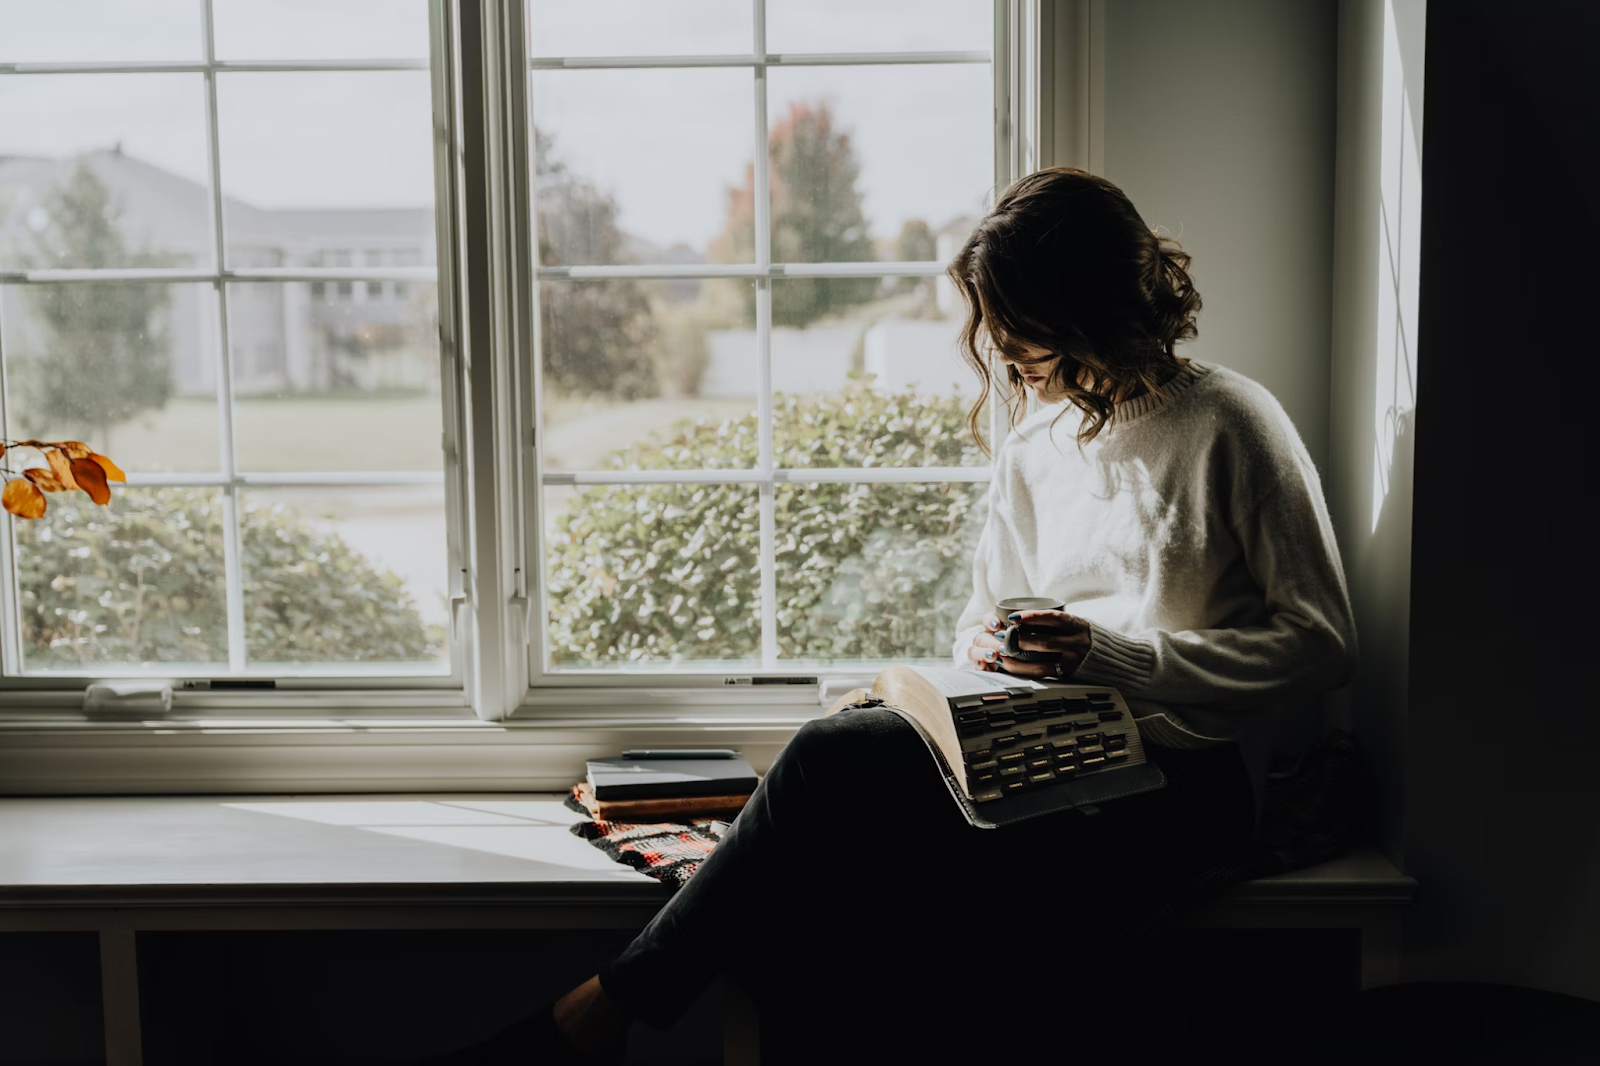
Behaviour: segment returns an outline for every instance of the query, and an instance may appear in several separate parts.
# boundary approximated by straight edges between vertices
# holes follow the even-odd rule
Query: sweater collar
[[[1115,405],[1105,430],[1112,431],[1145,418],[1167,407],[1213,373],[1217,367],[1191,359],[1164,385],[1139,397]],[[1054,427],[1057,421],[1065,417],[1082,418],[1082,411],[1068,399],[1054,404],[1042,407],[1026,417],[1017,424],[1016,431],[1026,436],[1033,430],[1042,426]]]
[[[1136,398],[1115,405],[1111,421],[1112,426],[1119,427],[1129,424],[1165,407],[1210,375],[1215,368],[1210,365],[1191,359],[1165,384]]]

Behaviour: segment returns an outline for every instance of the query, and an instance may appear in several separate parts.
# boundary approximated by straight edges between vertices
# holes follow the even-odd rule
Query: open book
[[[972,825],[989,829],[1064,809],[1090,806],[1163,787],[1166,779],[1159,768],[1146,760],[1137,728],[1121,694],[1109,686],[1042,683],[1009,675],[971,670],[922,668],[896,665],[881,672],[870,690],[856,689],[830,707],[829,714],[854,706],[880,706],[906,719],[923,737],[951,792]]]

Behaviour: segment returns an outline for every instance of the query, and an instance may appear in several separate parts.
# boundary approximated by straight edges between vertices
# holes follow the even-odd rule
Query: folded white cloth
[[[83,710],[87,713],[113,712],[121,714],[165,714],[171,710],[173,681],[165,679],[126,679],[95,682],[87,687],[84,694]]]

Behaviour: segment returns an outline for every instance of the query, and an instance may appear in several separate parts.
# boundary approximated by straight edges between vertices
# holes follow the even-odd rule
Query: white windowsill
[[[430,714],[423,708],[383,713],[300,709],[289,715],[257,705],[254,715],[234,710],[153,720],[88,720],[81,712],[60,707],[24,712],[13,706],[0,721],[0,795],[186,793],[361,793],[423,791],[563,791],[582,777],[585,759],[607,757],[629,747],[713,746],[739,749],[762,771],[802,723],[823,713],[813,693],[808,700],[739,708],[674,701],[650,706],[635,691],[573,712],[550,707],[503,722],[481,722],[464,709]]]

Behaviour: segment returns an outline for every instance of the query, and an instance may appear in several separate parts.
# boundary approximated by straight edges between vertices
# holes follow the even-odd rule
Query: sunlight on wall
[[[1384,7],[1384,52],[1382,86],[1382,137],[1378,258],[1378,284],[1373,464],[1374,468],[1371,525],[1375,531],[1388,493],[1396,443],[1414,415],[1417,380],[1415,358],[1420,246],[1421,198],[1420,148],[1395,20],[1393,0],[1386,0]]]

